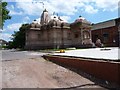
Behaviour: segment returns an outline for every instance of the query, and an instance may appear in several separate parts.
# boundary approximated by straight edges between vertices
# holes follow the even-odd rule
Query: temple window
[[[68,33],[68,37],[67,35],[68,40],[71,40],[71,33]]]
[[[76,34],[75,33],[74,38],[78,38],[79,36],[80,35]]]
[[[83,32],[84,39],[90,38],[90,36],[89,32],[85,31],[86,32]]]
[[[109,38],[109,34],[108,33],[104,33],[103,36],[103,42],[106,43],[107,42]]]
[[[41,38],[41,34],[37,34],[38,38],[39,41]]]

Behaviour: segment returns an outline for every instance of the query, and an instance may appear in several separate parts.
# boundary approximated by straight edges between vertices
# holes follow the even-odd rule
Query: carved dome
[[[79,16],[79,18],[75,20],[75,23],[78,23],[79,22],[91,24],[92,23],[88,21],[84,18],[85,17]]]
[[[37,23],[35,24],[36,28],[40,28],[41,26],[41,25]]]
[[[49,25],[56,26],[62,27],[61,26],[65,27],[69,27],[71,25],[69,24],[63,20],[59,17],[55,15],[53,16],[51,16],[51,20],[49,21]]]
[[[31,28],[35,28],[35,23],[31,23],[30,26]]]
[[[61,23],[57,16],[51,16],[51,19],[48,24],[50,25],[57,26],[61,26]]]
[[[31,28],[40,28],[42,26],[40,24],[36,23],[32,23],[30,24]]]

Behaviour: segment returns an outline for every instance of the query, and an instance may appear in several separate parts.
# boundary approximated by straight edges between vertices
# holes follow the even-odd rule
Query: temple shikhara
[[[50,16],[49,12],[45,9],[42,13],[40,23],[32,22],[30,25],[30,29],[26,31],[26,43],[25,48],[28,49],[38,49],[55,48],[61,48],[78,47],[92,47],[91,33],[91,23],[81,16],[72,23],[70,23],[66,22],[59,17],[61,16],[56,15],[52,15]]]

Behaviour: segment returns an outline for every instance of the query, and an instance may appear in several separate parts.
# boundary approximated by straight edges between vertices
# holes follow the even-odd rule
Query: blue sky
[[[4,28],[2,32],[2,39],[9,41],[11,37],[11,35],[15,32],[13,31],[18,31],[20,26],[24,23],[30,23],[34,20],[36,19],[39,23],[42,11],[46,8],[50,14],[51,15],[54,13],[52,12],[58,13],[59,16],[64,20],[71,23],[75,21],[80,15],[87,19],[89,21],[93,23],[97,23],[105,21],[112,19],[114,19],[118,17],[118,1],[120,0],[4,0],[8,2],[8,4],[7,8],[10,12],[10,14],[12,17],[12,19],[6,21],[4,25]],[[43,8],[43,4],[44,2],[44,6]]]

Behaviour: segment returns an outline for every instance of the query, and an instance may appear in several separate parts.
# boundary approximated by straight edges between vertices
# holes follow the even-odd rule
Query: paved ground
[[[69,87],[76,88],[102,88],[102,87],[89,80],[78,74],[65,68],[48,61],[42,58],[41,55],[46,54],[44,53],[33,52],[23,51],[19,52],[14,51],[10,51],[6,50],[8,51],[3,51],[2,67],[2,87],[5,88],[71,88]]]
[[[117,47],[109,47],[105,48],[95,48],[83,49],[71,50],[67,51],[64,53],[55,53],[54,55],[70,56],[77,57],[81,57],[92,58],[95,59],[93,58],[100,59],[108,59],[106,60],[110,59],[109,60],[119,61],[120,57],[119,56],[120,49]],[[90,53],[91,52],[93,53]]]
[[[31,51],[23,51],[9,50],[2,50],[2,58],[3,62],[5,60],[18,60],[25,59],[34,58],[38,58],[45,54],[49,54],[47,53],[43,53]]]

